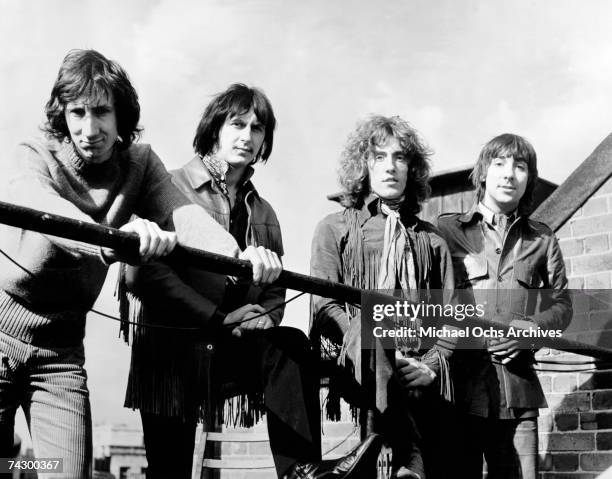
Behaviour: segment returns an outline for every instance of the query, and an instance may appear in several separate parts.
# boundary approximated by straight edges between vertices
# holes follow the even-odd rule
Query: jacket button
[[[501,248],[496,248],[495,251],[496,254],[501,254]]]
[[[503,280],[502,276],[498,276],[497,280],[499,281],[497,282],[502,282]]]

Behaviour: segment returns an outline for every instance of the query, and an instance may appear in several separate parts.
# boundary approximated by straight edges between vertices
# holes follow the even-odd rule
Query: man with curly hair
[[[417,132],[400,117],[373,116],[360,123],[349,138],[340,161],[339,179],[343,189],[343,211],[329,215],[318,224],[312,244],[311,273],[315,276],[364,289],[392,290],[414,301],[442,301],[442,290],[453,287],[452,263],[447,246],[434,227],[416,216],[429,192],[429,151]],[[441,467],[444,463],[434,458],[434,444],[441,445],[440,422],[445,399],[451,399],[447,363],[451,345],[429,342],[426,337],[403,340],[384,352],[378,345],[372,353],[375,358],[376,393],[374,428],[382,432],[393,451],[393,478],[446,477]],[[361,387],[367,380],[361,375],[362,365],[361,328],[360,308],[329,298],[313,297],[311,336],[322,343],[324,351],[337,353],[339,366],[352,374],[350,380],[343,374],[342,384],[331,384],[328,411],[337,407],[340,391],[352,405],[362,408],[371,408]],[[418,329],[418,320],[399,325]]]

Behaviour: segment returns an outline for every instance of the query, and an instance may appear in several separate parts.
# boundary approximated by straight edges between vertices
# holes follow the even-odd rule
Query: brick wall
[[[603,370],[589,373],[540,373],[540,378],[549,403],[549,409],[542,410],[539,423],[540,433],[541,477],[545,479],[556,478],[589,479],[612,474],[612,372]],[[571,289],[587,290],[611,288],[612,266],[612,181],[608,180],[574,215],[557,233],[565,260]],[[574,339],[612,348],[610,332],[611,314],[604,304],[577,307],[575,318],[568,331]],[[589,357],[543,349],[537,356],[541,358],[585,361]]]

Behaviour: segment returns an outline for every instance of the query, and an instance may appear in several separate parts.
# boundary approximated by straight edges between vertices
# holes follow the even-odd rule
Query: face
[[[265,127],[259,120],[255,114],[252,107],[248,112],[238,115],[226,118],[225,122],[219,131],[218,148],[216,152],[217,157],[224,160],[232,167],[238,169],[246,168],[257,156],[263,144],[265,133]]]
[[[371,191],[384,200],[389,200],[398,199],[404,194],[408,178],[409,164],[409,159],[403,151],[397,139],[390,137],[383,146],[375,146],[370,154],[368,161],[368,171]]]
[[[118,137],[117,121],[112,94],[96,99],[81,98],[67,104],[64,111],[67,124],[71,139],[80,157],[88,163],[97,164],[105,162],[112,156],[114,145]]]
[[[515,210],[524,194],[527,186],[529,173],[526,161],[517,161],[511,156],[503,158],[493,158],[487,170],[485,190],[483,199],[483,203],[490,209],[495,212],[508,214]]]

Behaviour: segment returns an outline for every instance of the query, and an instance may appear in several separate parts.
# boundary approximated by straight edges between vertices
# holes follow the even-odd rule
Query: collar
[[[381,200],[375,193],[371,193],[364,198],[362,207],[358,210],[358,214],[361,226],[371,218],[381,213]],[[402,207],[399,208],[400,214],[402,222],[406,228],[413,228],[417,225],[418,221],[417,217],[413,215],[408,215],[404,212]]]
[[[186,174],[189,184],[195,191],[208,183],[213,183],[213,179],[211,174],[203,163],[199,155],[195,155],[183,168]],[[241,180],[241,185],[240,190],[253,191],[255,195],[259,196],[253,184],[250,180],[254,173],[254,169],[250,166],[248,166]]]
[[[475,201],[470,209],[466,213],[460,214],[457,220],[461,223],[468,224],[478,220],[483,219],[494,224],[492,219],[485,216],[485,214],[489,214],[489,212],[492,217],[495,214],[489,209],[486,206],[482,205],[482,209],[480,208],[481,202]],[[533,228],[526,216],[518,216],[518,210],[513,211],[514,219],[518,218],[519,222],[527,228]]]
[[[474,220],[478,220],[482,218],[482,213],[478,209],[478,203],[474,202],[471,208],[467,212],[460,214],[456,221],[463,223],[470,223]]]
[[[497,225],[500,214],[494,212],[480,201],[477,206],[478,210],[486,222],[493,226]],[[518,217],[516,208],[511,214],[505,215],[508,219],[508,224],[512,224],[516,219]]]
[[[78,175],[83,178],[93,178],[98,177],[108,171],[112,170],[114,166],[119,160],[120,153],[116,146],[113,149],[111,157],[105,162],[97,164],[89,163],[82,159],[78,153],[72,141],[66,141],[66,140],[60,143],[60,148],[58,152],[58,159],[65,165],[74,171]]]

